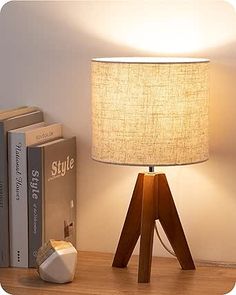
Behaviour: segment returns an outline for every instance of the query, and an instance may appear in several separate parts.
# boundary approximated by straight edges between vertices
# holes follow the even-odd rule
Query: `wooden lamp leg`
[[[121,234],[113,262],[112,266],[121,268],[126,267],[134,249],[140,235],[141,222],[142,200],[143,182],[144,174],[140,173],[138,176],[129,207]]]
[[[183,230],[165,174],[149,173],[140,173],[138,177],[125,221],[120,238],[112,266],[115,267],[126,267],[139,237],[141,234],[140,245],[138,281],[140,283],[148,283],[150,280],[152,255],[153,243],[153,239],[155,220],[159,219],[161,224],[178,259],[182,269],[195,269],[194,263]]]
[[[158,191],[158,218],[174,251],[181,266],[183,270],[188,270],[195,269],[195,267],[187,242],[177,211],[167,180],[165,174],[159,174],[158,177],[159,188]]]
[[[144,175],[143,184],[142,211],[141,220],[141,230],[140,247],[139,260],[138,283],[147,283],[150,281],[151,267],[152,258],[153,242],[154,229],[155,223],[156,195],[158,187],[154,185],[158,182],[154,180],[158,177],[154,174]]]

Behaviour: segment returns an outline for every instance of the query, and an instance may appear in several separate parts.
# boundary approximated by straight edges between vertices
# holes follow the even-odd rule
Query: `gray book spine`
[[[7,151],[6,136],[4,136],[4,123],[0,121],[0,267],[8,267],[9,265],[9,234],[8,211],[8,199],[7,172]]]
[[[8,183],[8,153],[7,144],[8,146],[7,137],[7,132],[10,130],[22,127],[40,122],[43,120],[43,113],[40,111],[36,111],[31,113],[25,114],[18,117],[14,117],[6,120],[0,121],[0,267],[9,267],[10,263],[9,234],[9,206]]]
[[[28,205],[29,229],[28,233],[29,241],[29,254],[28,259],[29,267],[36,267],[36,258],[38,249],[42,246],[42,230],[43,230],[42,226],[43,220],[42,221],[43,191],[43,166],[42,168],[43,162],[43,149],[35,147],[28,147]]]
[[[70,241],[75,247],[76,245],[76,182],[76,139],[75,137],[67,139],[60,139],[37,146],[28,146],[28,170],[29,222],[29,266],[32,267],[36,266],[35,257],[39,248],[50,239]]]

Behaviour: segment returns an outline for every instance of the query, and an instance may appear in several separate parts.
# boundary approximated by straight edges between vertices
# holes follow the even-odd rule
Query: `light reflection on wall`
[[[198,52],[206,49],[224,45],[233,41],[236,37],[236,14],[231,3],[234,0],[222,1],[208,0],[192,1],[182,1],[169,0],[165,1],[97,1],[79,2],[77,11],[72,6],[68,6],[63,14],[66,19],[71,22],[81,30],[95,37],[114,44],[126,46],[150,53],[169,54],[182,54]]]
[[[191,52],[199,50],[202,46],[198,30],[195,24],[192,19],[172,18],[167,21],[148,21],[137,25],[135,31],[127,35],[124,41],[129,46],[147,51],[155,52],[168,53],[180,53]]]
[[[225,0],[225,2],[227,2],[232,5],[235,10],[236,10],[236,0]]]

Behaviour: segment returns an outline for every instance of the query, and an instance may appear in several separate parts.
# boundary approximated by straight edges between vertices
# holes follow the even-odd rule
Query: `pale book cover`
[[[47,124],[43,122],[41,123],[10,131],[8,135],[9,145],[9,153],[8,157],[9,167],[9,211],[10,245],[10,265],[14,267],[28,267],[28,259],[29,251],[28,246],[29,242],[28,235],[28,204],[27,181],[27,147],[30,145],[39,144],[62,137],[62,124]]]
[[[7,113],[9,113],[13,111],[20,110],[28,107],[25,106],[21,106],[16,108],[10,109],[0,109],[0,114]]]
[[[7,159],[8,149],[8,139],[7,135],[8,131],[14,129],[38,123],[43,121],[43,114],[40,110],[35,107],[24,107],[16,109],[7,111],[0,114],[0,267],[9,267],[10,262],[9,259],[9,253],[10,249],[9,242],[9,206],[8,183],[8,163]]]

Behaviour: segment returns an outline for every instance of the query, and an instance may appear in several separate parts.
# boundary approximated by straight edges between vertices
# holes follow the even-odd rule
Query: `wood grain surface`
[[[165,174],[158,174],[158,190],[159,188],[158,197],[158,216],[161,224],[174,251],[178,259],[180,264],[183,269],[188,270],[195,269],[195,267],[187,241],[181,223],[174,201],[166,178]]]
[[[6,291],[14,295],[46,295],[73,294],[80,295],[84,294],[103,295],[111,294],[116,295],[120,294],[131,295],[137,294],[180,295],[222,295],[230,291],[236,281],[236,269],[199,265],[195,271],[189,270],[181,270],[177,260],[170,258],[159,258],[153,257],[151,280],[150,284],[137,284],[138,257],[133,255],[127,268],[111,268],[113,254],[85,252],[80,252],[78,259],[78,266],[75,279],[72,283],[60,285],[47,283],[40,280],[35,269],[27,269],[5,268],[0,268],[0,282]]]
[[[138,238],[141,234],[140,243],[138,280],[139,283],[146,283],[150,282],[153,243],[154,225],[156,219],[159,219],[162,226],[181,266],[185,270],[193,270],[195,267],[179,217],[165,174],[153,173],[139,173],[128,211],[113,262],[113,267],[126,267],[131,256]]]
[[[142,210],[141,223],[141,230],[140,245],[139,260],[138,283],[147,283],[150,281],[151,269],[152,260],[153,242],[154,231],[156,207],[156,197],[154,188],[155,186],[155,180],[158,176],[153,174],[149,176],[144,175],[143,186]]]
[[[126,267],[132,254],[136,244],[140,235],[141,225],[142,203],[143,185],[144,173],[139,173],[133,193],[132,197],[126,217],[124,225],[121,234],[113,262],[113,267]]]

